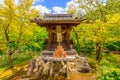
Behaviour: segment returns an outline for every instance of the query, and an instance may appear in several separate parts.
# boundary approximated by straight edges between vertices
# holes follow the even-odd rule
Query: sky
[[[36,8],[38,10],[40,10],[38,11],[42,14],[47,13],[57,14],[66,13],[66,11],[68,7],[68,6],[72,4],[72,6],[74,6],[77,10],[77,6],[79,6],[74,2],[77,0],[34,0],[33,5],[32,3],[32,8]],[[19,1],[20,3],[20,0],[15,0],[15,2],[17,5]],[[5,0],[0,0],[0,4],[3,4],[3,1]],[[102,1],[107,1],[105,0],[99,0]]]
[[[74,0],[34,0],[32,7],[37,9],[41,12],[40,13],[44,14],[45,13],[53,13],[54,15],[54,13],[58,14],[62,13],[66,13],[66,10],[68,5],[66,5],[70,3]],[[4,0],[0,0],[0,4],[3,4]],[[19,4],[17,3],[21,0],[15,0],[16,3]]]
[[[73,0],[34,0],[33,7],[38,9],[42,14],[47,13],[55,13],[60,14],[61,13],[65,13],[67,8],[67,4]]]
[[[33,5],[45,5],[47,7],[52,9],[52,7],[57,6],[62,7],[66,7],[66,3],[70,1],[71,0],[35,0]]]

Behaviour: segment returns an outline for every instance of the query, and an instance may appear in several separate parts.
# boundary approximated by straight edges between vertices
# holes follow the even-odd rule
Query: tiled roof
[[[54,25],[77,25],[81,23],[81,22],[85,20],[83,19],[79,19],[73,18],[71,14],[44,14],[43,18],[42,19],[38,18],[36,18],[33,20],[31,20],[31,22],[35,22],[36,23],[40,26]]]
[[[44,14],[43,19],[46,20],[60,20],[69,19],[67,20],[72,19],[73,19],[71,14]]]

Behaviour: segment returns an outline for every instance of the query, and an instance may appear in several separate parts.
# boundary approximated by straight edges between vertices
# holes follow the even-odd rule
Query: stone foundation
[[[41,57],[35,58],[37,59],[32,59],[30,62],[27,73],[27,76],[34,76],[32,75],[36,76],[36,79],[39,80],[39,79],[42,80],[48,80],[48,78],[50,79],[51,77],[51,80],[54,78],[57,78],[59,76],[63,76],[65,78],[69,78],[69,73],[73,71],[81,72],[88,73],[86,72],[91,72],[91,68],[90,65],[89,65],[87,60],[86,57],[76,56],[77,57],[65,58],[52,58],[48,57],[47,60],[45,60]]]

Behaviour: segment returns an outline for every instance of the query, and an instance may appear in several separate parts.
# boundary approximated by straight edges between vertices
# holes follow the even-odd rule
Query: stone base
[[[65,77],[69,78],[69,74],[70,72],[74,72],[75,71],[79,73],[80,72],[91,72],[91,68],[88,63],[87,58],[82,56],[78,56],[76,52],[74,51],[76,50],[69,50],[67,51],[66,52],[66,57],[64,58],[57,58],[53,57],[53,52],[55,51],[43,51],[40,57],[36,58],[37,59],[32,59],[29,65],[27,73],[27,76],[33,75],[33,74],[37,75],[37,79],[35,80],[47,80],[48,76],[50,79],[51,80],[53,80],[53,78],[56,78],[63,75],[63,77],[67,78]]]
[[[80,56],[79,55],[76,59],[76,62],[77,66],[76,67],[78,72],[83,72],[84,73],[91,72],[92,69],[91,68],[88,62],[86,57]]]

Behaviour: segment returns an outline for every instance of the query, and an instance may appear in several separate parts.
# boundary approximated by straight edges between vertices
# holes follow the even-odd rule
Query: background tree
[[[32,4],[33,0],[21,0],[21,1],[17,6],[14,1],[15,0],[5,0],[4,3],[5,5],[0,8],[0,19],[1,23],[0,28],[2,32],[1,31],[2,37],[2,41],[5,41],[1,43],[3,44],[1,45],[5,45],[7,47],[4,49],[7,49],[7,53],[10,65],[10,67],[14,66],[12,64],[12,58],[11,58],[13,53],[17,50],[15,49],[18,49],[18,46],[22,44],[20,43],[24,43],[21,41],[25,41],[23,39],[24,34],[29,31],[26,31],[30,29],[29,28],[31,23],[30,22],[30,18],[34,17],[32,16],[36,16],[38,15],[36,11],[35,14],[33,11],[31,15],[31,11],[30,13],[31,9],[32,8],[30,8]]]
[[[94,43],[91,45],[94,45],[94,49],[96,52],[96,61],[97,59],[99,63],[101,60],[103,51],[106,49],[106,44],[108,44],[107,40],[112,40],[113,38],[113,37],[110,36],[113,35],[114,31],[119,37],[119,32],[117,31],[117,27],[119,30],[119,25],[118,27],[119,22],[119,18],[117,14],[115,13],[119,13],[119,0],[113,1],[115,0],[108,1],[110,0],[104,1],[106,0],[78,0],[73,2],[79,6],[70,5],[68,9],[68,12],[72,11],[74,10],[69,9],[71,7],[76,7],[76,12],[74,12],[74,16],[75,14],[77,15],[81,15],[83,18],[80,17],[80,19],[81,19],[85,18],[86,20],[84,22],[88,23],[86,24],[83,23],[81,24],[76,28],[75,28],[74,32],[75,32],[80,36],[75,36],[78,37],[73,39],[78,39],[80,43],[81,47],[77,47],[81,49],[79,50],[82,51],[83,47],[83,45],[88,45],[88,42],[90,42],[89,44],[90,46],[90,43]],[[89,49],[85,47],[84,51]],[[114,36],[114,39],[118,40],[115,36]],[[117,19],[114,18],[118,17],[117,18]],[[113,24],[110,23],[113,22]],[[114,17],[111,16],[113,16],[114,14]],[[109,15],[109,20],[108,18]],[[115,28],[116,26],[116,30]],[[111,17],[111,20],[110,18]]]

